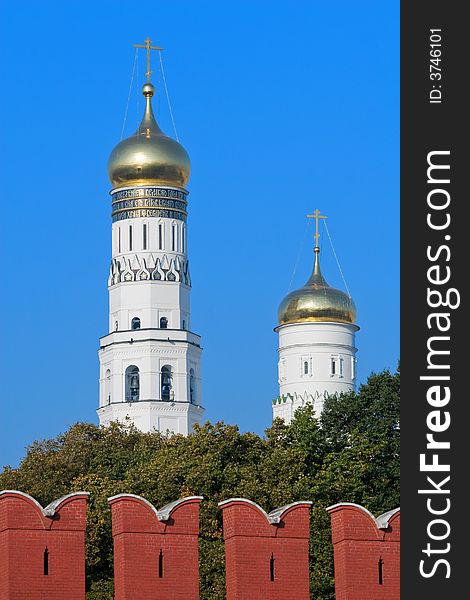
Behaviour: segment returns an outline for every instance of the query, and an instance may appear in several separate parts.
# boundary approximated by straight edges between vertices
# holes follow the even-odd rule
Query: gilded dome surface
[[[340,290],[330,287],[321,274],[318,254],[320,249],[315,248],[315,262],[312,274],[303,287],[288,294],[281,303],[278,310],[278,317],[279,325],[310,322],[334,322],[354,324],[356,319],[356,309],[352,298]]]
[[[108,175],[113,188],[131,185],[140,185],[150,183],[185,187],[189,179],[190,173],[190,162],[188,154],[181,144],[163,133],[156,122],[152,108],[151,99],[154,94],[154,87],[150,82],[143,85],[143,94],[146,99],[146,106],[144,116],[135,134],[123,140],[113,149],[108,162]]]

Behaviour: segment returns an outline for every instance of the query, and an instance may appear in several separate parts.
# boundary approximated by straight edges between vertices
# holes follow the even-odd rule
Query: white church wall
[[[122,282],[111,287],[109,291],[109,308],[110,312],[109,327],[110,331],[116,331],[116,320],[118,324],[118,330],[126,330],[131,329],[132,317],[139,317],[141,321],[140,328],[160,328],[160,319],[165,316],[168,320],[167,328],[172,329],[182,329],[183,319],[187,330],[190,326],[190,286],[176,282],[132,281],[130,282]]]
[[[355,390],[355,333],[359,328],[352,324],[327,322],[305,322],[280,326],[276,329],[279,335],[279,362],[278,367],[280,395],[273,405],[273,416],[283,418],[286,422],[290,422],[296,409],[308,403],[313,404],[317,415],[322,413],[325,396]]]

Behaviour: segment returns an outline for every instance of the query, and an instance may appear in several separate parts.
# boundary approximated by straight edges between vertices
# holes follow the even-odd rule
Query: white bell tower
[[[155,88],[150,82],[150,53],[151,41],[146,39],[147,57],[147,82],[143,87],[146,105],[143,119],[135,134],[119,143],[114,149],[107,164],[112,187],[112,256],[109,279],[109,333],[100,339],[100,400],[98,414],[101,426],[114,421],[132,423],[140,430],[146,432],[154,430],[187,434],[202,417],[200,364],[201,354],[200,336],[191,331],[190,308],[190,293],[191,285],[188,256],[187,195],[186,185],[189,179],[189,158],[184,148],[161,131],[155,120],[151,103]]]
[[[290,423],[296,410],[308,404],[313,405],[317,418],[321,413],[327,396],[355,390],[356,380],[356,359],[355,334],[360,328],[355,324],[356,310],[352,298],[344,292],[330,287],[322,275],[320,268],[318,238],[318,221],[325,218],[317,209],[312,216],[316,221],[313,273],[303,287],[288,294],[280,304],[278,312],[279,325],[275,329],[279,336],[279,357],[278,368],[279,396],[273,400],[273,418],[279,417]]]

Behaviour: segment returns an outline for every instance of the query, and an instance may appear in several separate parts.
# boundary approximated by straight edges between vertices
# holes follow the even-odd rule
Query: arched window
[[[167,328],[168,326],[168,318],[166,317],[161,317],[160,320],[160,328]]]
[[[194,371],[191,367],[190,372],[189,385],[190,401],[191,403],[195,403],[196,399],[196,385]]]
[[[309,368],[308,361],[304,361],[304,374],[307,375],[308,375],[309,371]]]
[[[140,318],[136,317],[134,317],[131,322],[131,329],[133,330],[140,329],[141,325],[141,323]]]
[[[172,379],[171,366],[166,365],[161,368],[161,399],[164,401],[169,401],[171,398]]]
[[[338,364],[339,360],[338,357],[334,356],[330,358],[330,376],[337,376],[338,374]]]
[[[105,398],[107,403],[110,404],[111,402],[111,373],[110,369],[107,369],[105,375]]]
[[[125,393],[126,401],[131,402],[139,400],[140,396],[140,384],[139,371],[138,367],[132,365],[128,366],[125,372]]]
[[[351,377],[353,380],[356,379],[356,359],[355,357],[351,357]]]
[[[162,250],[164,246],[164,242],[163,244],[164,238],[164,234],[163,225],[164,224],[160,223],[158,225],[158,249]]]

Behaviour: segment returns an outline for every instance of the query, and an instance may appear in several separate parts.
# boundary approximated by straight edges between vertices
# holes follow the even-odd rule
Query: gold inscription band
[[[173,209],[139,208],[133,209],[123,209],[112,214],[112,221],[114,222],[127,219],[153,217],[175,219],[185,222],[187,214],[182,211],[177,211]]]

